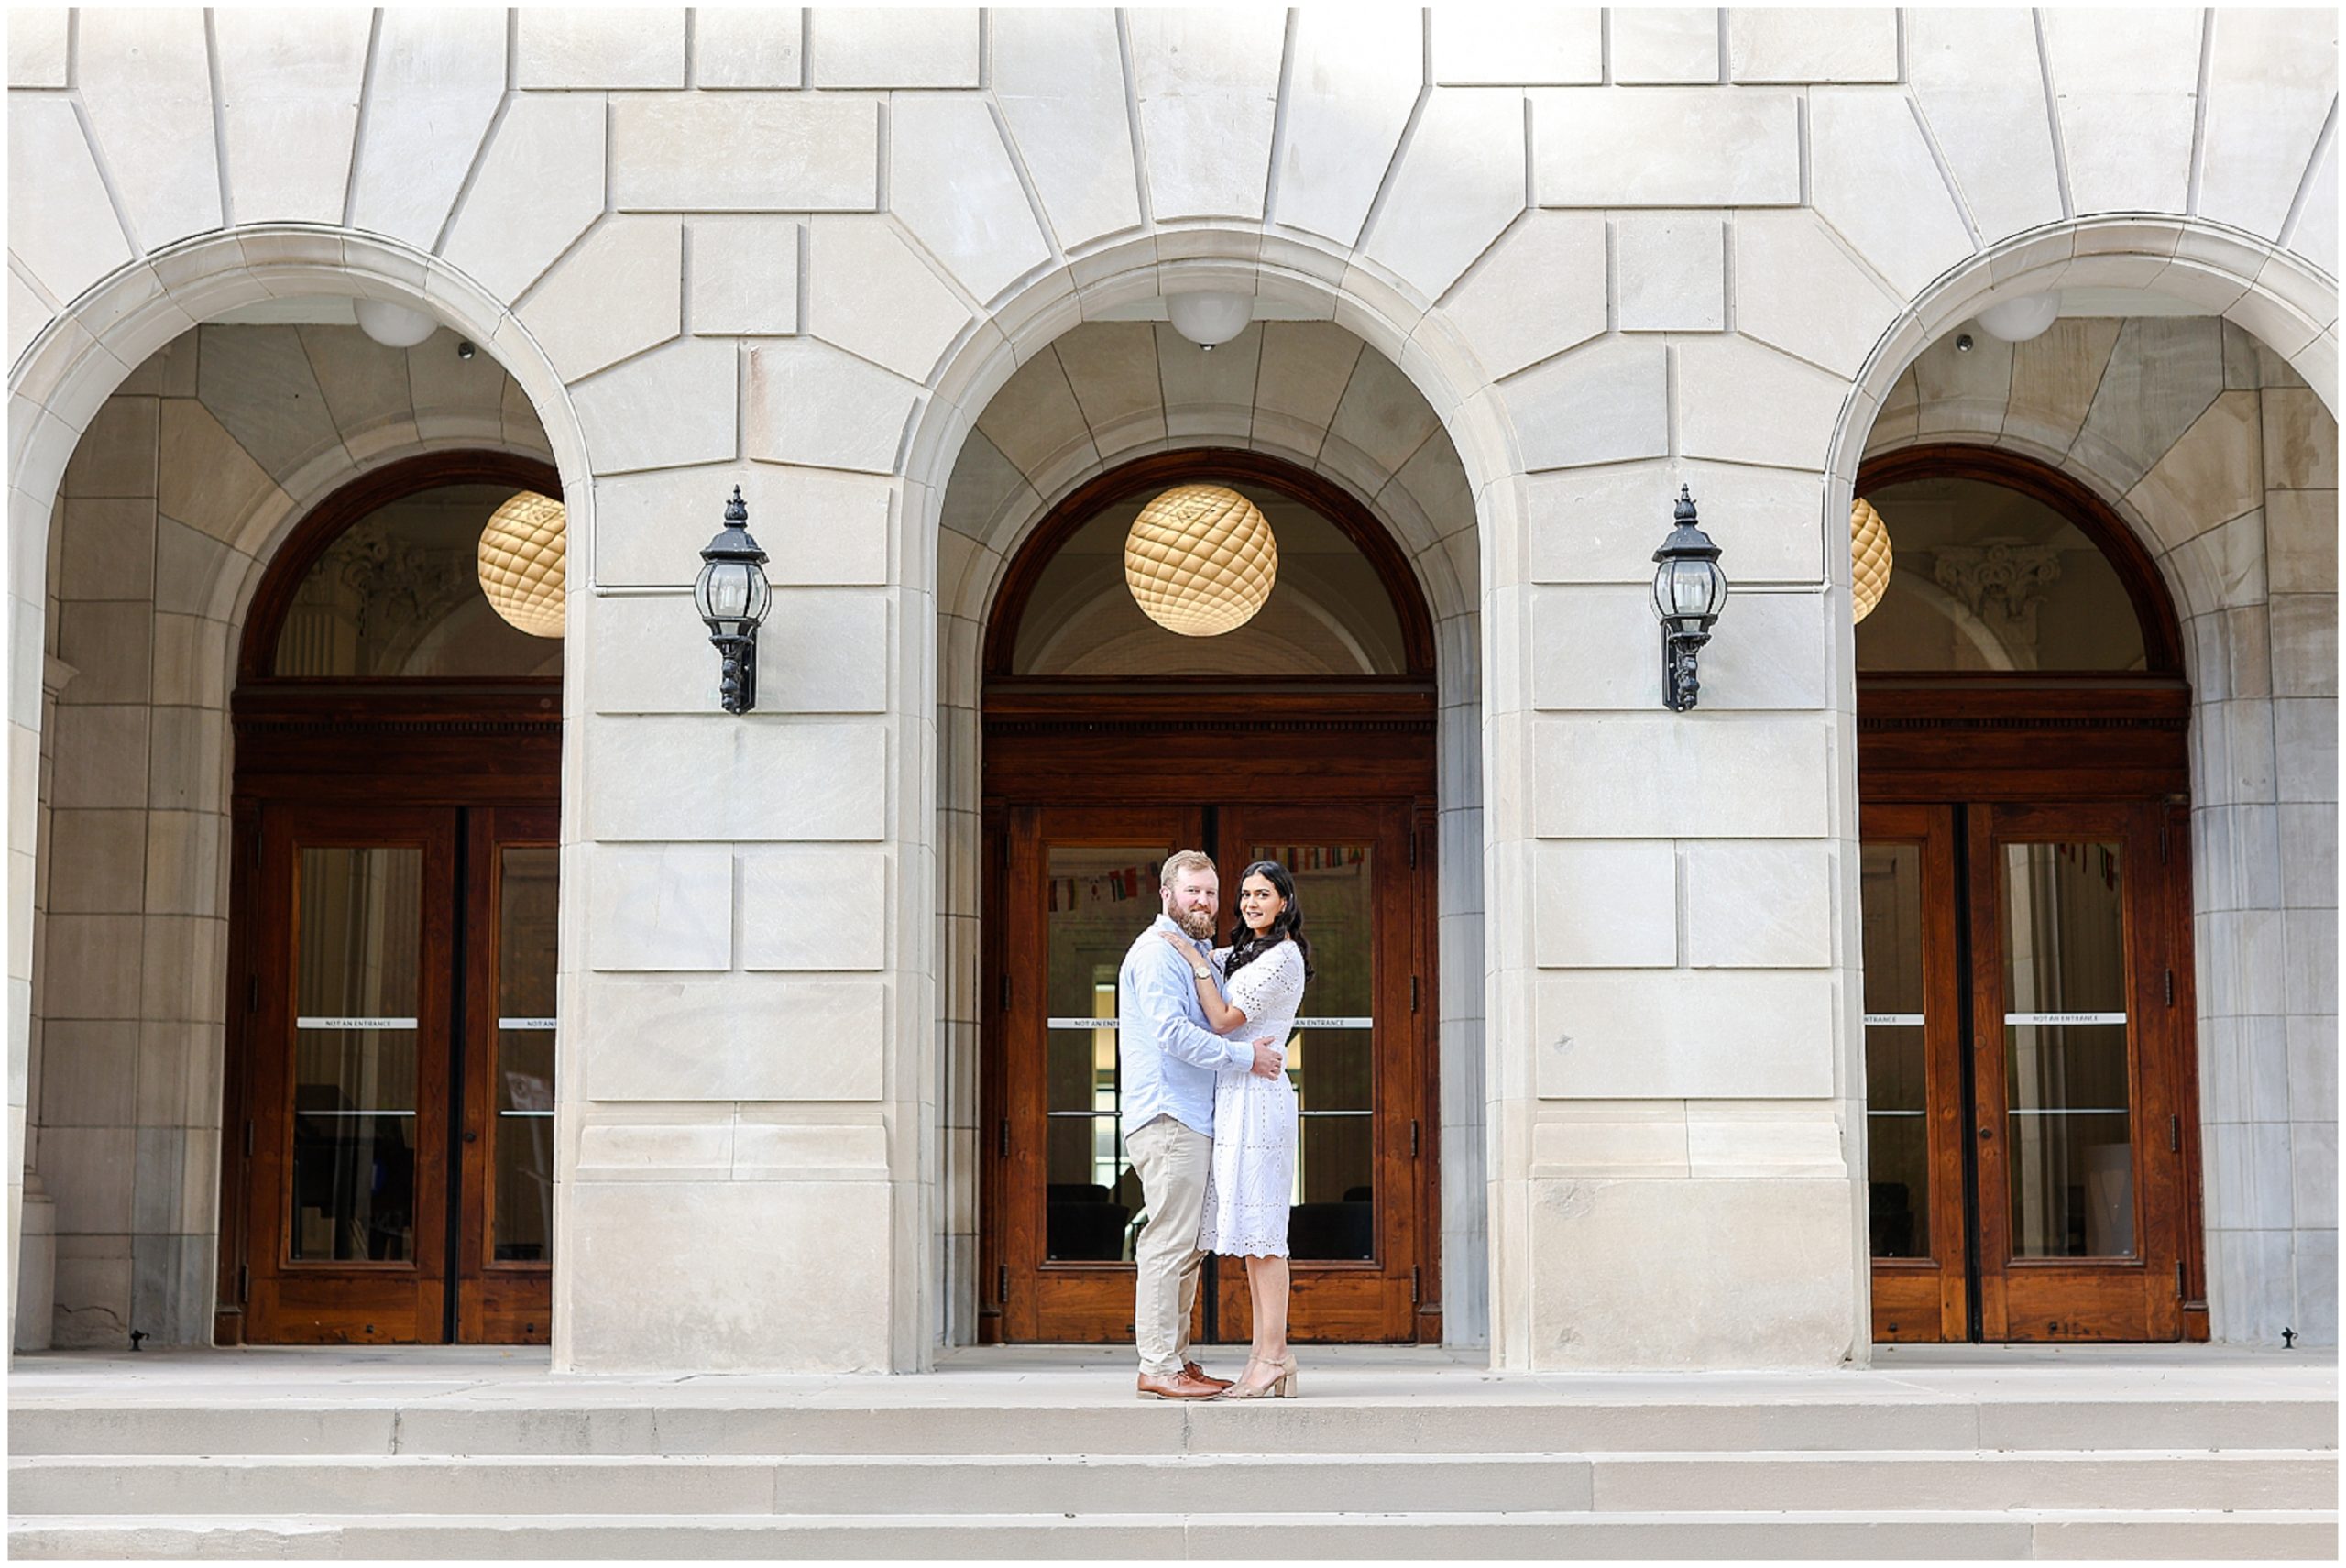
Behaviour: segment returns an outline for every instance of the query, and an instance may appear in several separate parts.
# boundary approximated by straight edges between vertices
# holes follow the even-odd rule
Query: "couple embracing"
[[[1136,1240],[1137,1291],[1135,1321],[1141,1398],[1292,1397],[1297,1367],[1287,1344],[1288,1221],[1298,1127],[1297,1101],[1282,1058],[1310,970],[1292,876],[1275,861],[1248,865],[1238,893],[1240,925],[1229,948],[1212,948],[1221,887],[1211,859],[1185,850],[1164,861],[1160,874],[1161,916],[1132,946],[1119,973],[1118,1034],[1124,1137],[1149,1215]],[[1211,1377],[1189,1356],[1189,1331],[1201,1261],[1207,1251],[1245,1258],[1254,1320],[1249,1361],[1238,1380]]]

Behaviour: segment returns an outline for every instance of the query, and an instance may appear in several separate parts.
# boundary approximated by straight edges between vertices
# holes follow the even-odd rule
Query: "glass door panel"
[[[1930,1343],[1968,1337],[1960,966],[1957,950],[1958,887],[1953,810],[1944,806],[1879,805],[1864,807],[1859,851],[1866,1111],[1874,1333],[1876,1340]]]
[[[1131,1263],[1135,1235],[1145,1214],[1138,1179],[1126,1163],[1121,1133],[1117,987],[1119,969],[1134,941],[1160,914],[1158,872],[1168,851],[1156,844],[1105,845],[1051,844],[1047,849],[1045,894],[1047,963],[1046,1038],[1046,1259],[1054,1262]]]
[[[250,1339],[285,1343],[405,1343],[440,1339],[445,1276],[446,1107],[455,856],[452,813],[445,810],[273,809],[262,817],[246,1014],[253,1068],[248,1124],[247,1243],[243,1293]]]
[[[2186,1204],[2179,1106],[2173,941],[2156,804],[1971,806],[1969,816],[1975,1076],[1982,1334],[1990,1340],[2173,1339],[2182,1332],[2181,1234]]]

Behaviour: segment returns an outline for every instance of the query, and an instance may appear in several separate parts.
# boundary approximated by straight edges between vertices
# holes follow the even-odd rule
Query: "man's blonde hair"
[[[1215,870],[1211,857],[1202,851],[1194,850],[1183,850],[1169,857],[1162,864],[1160,873],[1160,887],[1162,892],[1170,893],[1178,875],[1182,872],[1193,869]]]

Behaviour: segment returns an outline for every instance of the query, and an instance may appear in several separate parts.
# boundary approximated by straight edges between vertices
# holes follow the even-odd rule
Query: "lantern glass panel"
[[[706,564],[696,583],[695,599],[699,613],[718,635],[740,635],[746,628],[744,623],[751,621],[750,611],[753,596],[752,580],[757,575],[754,565],[740,561],[713,561]]]
[[[1714,562],[1698,559],[1664,561],[1657,571],[1654,585],[1654,602],[1658,615],[1675,630],[1685,632],[1697,632],[1715,618],[1725,597],[1725,579]]]

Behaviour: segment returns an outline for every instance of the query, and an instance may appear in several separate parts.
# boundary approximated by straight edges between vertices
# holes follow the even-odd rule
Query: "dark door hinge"
[[[1004,1013],[1009,1010],[1011,1003],[1011,982],[1009,975],[1005,973],[999,978],[999,1006]]]
[[[2180,1119],[2179,1115],[2170,1115],[2169,1147],[2171,1152],[2180,1152]]]
[[[1408,864],[1412,869],[1417,868],[1419,856],[1418,833],[1414,829],[1408,835]]]
[[[999,1124],[998,1139],[998,1157],[1007,1158],[1011,1151],[1011,1125],[1008,1118],[1003,1118]]]
[[[2186,1295],[2186,1270],[2183,1262],[2178,1260],[2176,1266],[2176,1295],[2179,1299]]]
[[[248,975],[248,991],[247,1012],[258,1012],[260,997],[260,985],[258,973]]]
[[[2174,973],[2171,967],[2164,971],[2165,1004],[2171,1007],[2175,1004],[2175,992]]]
[[[1420,1303],[1420,1269],[1414,1266],[1410,1272],[1410,1303],[1414,1307]]]
[[[240,1264],[238,1267],[238,1301],[240,1305],[249,1303],[249,1266]]]
[[[248,1159],[253,1156],[255,1145],[255,1124],[248,1119],[244,1124],[243,1133],[243,1153],[245,1157]]]
[[[1009,1284],[1009,1271],[1006,1265],[998,1266],[997,1285],[997,1305],[1006,1305]]]
[[[1419,1012],[1420,1003],[1420,977],[1412,974],[1409,984],[1409,1010],[1413,1014]]]
[[[2158,845],[2159,861],[2162,865],[2168,863],[2170,852],[2170,839],[2171,824],[2162,819],[2159,829]]]
[[[1409,1124],[1409,1154],[1412,1158],[1418,1157],[1420,1151],[1420,1121],[1412,1119]]]

